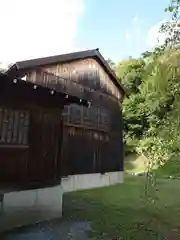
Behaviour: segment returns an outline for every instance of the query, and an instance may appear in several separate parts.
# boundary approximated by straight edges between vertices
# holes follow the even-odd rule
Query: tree
[[[135,93],[139,91],[139,89],[138,88],[141,83],[143,76],[145,63],[143,59],[129,59],[123,61],[118,64],[116,69],[116,73],[121,82],[128,91],[130,93]]]
[[[180,42],[180,1],[178,0],[171,0],[171,1],[168,7],[164,9],[166,10],[165,11],[170,13],[171,15],[171,20],[166,22],[162,24],[160,31],[161,32],[162,32],[165,34],[166,38],[165,42],[164,47],[166,47],[170,48],[175,46],[179,46]]]
[[[121,78],[121,82],[130,90],[131,94],[130,98],[125,100],[123,114],[125,119],[129,120],[134,119],[139,120],[142,124],[129,124],[125,131],[125,138],[129,142],[137,140],[135,146],[137,151],[160,164],[175,155],[180,154],[180,148],[179,150],[180,140],[179,134],[180,130],[180,80],[180,53],[179,44],[180,40],[179,23],[179,19],[180,1],[176,0],[172,0],[170,6],[165,10],[172,13],[172,20],[163,24],[161,30],[168,36],[163,46],[156,47],[152,52],[147,51],[147,52],[141,54],[141,59],[133,59],[133,63],[129,59],[120,63],[117,68],[117,75]],[[141,67],[137,67],[137,62],[143,59],[144,62]],[[136,80],[137,76],[142,78],[137,87]]]
[[[117,66],[116,73],[119,78],[120,78],[121,82],[130,94],[130,97],[125,99],[124,102],[123,107],[124,129],[124,135],[126,148],[126,152],[129,151],[134,151],[135,146],[136,148],[137,141],[141,136],[143,132],[143,129],[145,125],[143,114],[140,113],[139,108],[140,104],[144,101],[144,97],[139,93],[140,89],[139,88],[143,80],[143,78],[145,71],[145,63],[144,59],[140,58],[140,59],[129,58],[126,60],[124,60],[120,62]]]
[[[151,62],[147,61],[140,65],[139,59],[133,59],[133,63],[127,60],[118,65],[122,79],[127,87],[130,86],[131,94],[129,98],[124,100],[123,116],[125,120],[125,140],[127,145],[132,147],[133,151],[136,149],[139,153],[144,154],[150,159],[153,158],[155,161],[160,163],[169,159],[175,153],[180,154],[179,146],[180,142],[179,132],[180,130],[180,106],[180,83],[179,79],[180,73],[180,51],[175,48],[168,48],[158,55],[156,49],[149,55],[144,58],[151,57]],[[138,86],[136,84],[136,74],[141,76],[141,80]],[[134,91],[135,87],[137,87],[139,91]]]
[[[148,51],[144,51],[146,52],[141,53],[142,58],[147,59],[145,58],[150,58],[152,56],[153,52]]]
[[[108,58],[107,60],[106,60],[109,65],[111,68],[111,69],[115,71],[116,67],[116,65],[112,60]]]

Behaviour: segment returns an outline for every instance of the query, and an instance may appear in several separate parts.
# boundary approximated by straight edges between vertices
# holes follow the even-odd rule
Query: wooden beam
[[[26,101],[27,103],[31,103],[39,105],[46,107],[54,108],[58,108],[63,105],[67,105],[73,103],[74,103],[88,107],[90,106],[90,102],[84,99],[81,99],[75,96],[69,95],[65,93],[55,91],[55,89],[52,89],[28,82],[21,79],[12,79],[5,75],[0,75],[0,92],[1,96],[7,97],[16,100]]]

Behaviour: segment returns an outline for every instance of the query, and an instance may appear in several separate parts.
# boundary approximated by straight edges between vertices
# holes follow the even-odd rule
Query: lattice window
[[[0,144],[1,146],[6,145],[28,145],[28,134],[29,122],[30,114],[29,116],[29,111],[23,110],[19,110],[9,109],[1,107],[0,110]]]
[[[85,126],[94,127],[96,128],[98,125],[98,115],[97,108],[93,107],[91,108],[83,108],[83,123]]]
[[[88,118],[89,122],[89,126],[94,127],[96,126],[96,108],[92,108],[94,107],[88,109],[89,113],[89,120]]]
[[[109,129],[110,121],[109,115],[107,110],[103,108],[99,108],[98,117],[98,126],[100,129],[107,130]]]

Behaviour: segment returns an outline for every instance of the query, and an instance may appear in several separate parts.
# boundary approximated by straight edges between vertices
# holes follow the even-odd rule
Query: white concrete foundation
[[[10,229],[24,225],[34,224],[35,223],[52,219],[62,217],[62,203],[63,191],[62,186],[59,186],[48,188],[32,190],[7,193],[4,194],[4,198],[2,208],[0,211],[0,231],[10,230]]]
[[[107,172],[109,173],[102,174],[98,173],[92,174],[71,175],[65,178],[62,178],[62,182],[61,182],[63,189],[64,192],[70,192],[78,190],[95,188],[98,187],[102,187],[111,185],[119,183],[122,183],[124,180],[123,176],[123,172]]]

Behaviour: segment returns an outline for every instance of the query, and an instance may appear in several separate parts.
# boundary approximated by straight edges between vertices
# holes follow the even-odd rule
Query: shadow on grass
[[[179,185],[180,181],[178,180],[157,179],[157,190],[154,202],[148,200],[145,196],[145,177],[137,177],[129,175],[125,175],[125,181],[123,184],[115,185],[98,189],[94,189],[65,194],[64,201],[64,218],[70,218],[78,220],[91,222],[94,230],[96,230],[95,239],[117,239],[117,237],[121,237],[121,239],[135,239],[142,240],[146,239],[150,240],[161,239],[165,240],[164,236],[173,229],[180,229],[180,205],[179,201],[180,191]],[[104,234],[109,238],[104,238]],[[174,193],[176,193],[176,197],[174,197]]]
[[[79,199],[76,201],[70,197],[66,195],[64,203],[64,217],[73,219],[78,221],[80,220],[87,221],[91,222],[94,230],[93,238],[98,239],[119,239],[136,239],[140,240],[149,239],[147,240],[163,239],[163,231],[162,231],[156,227],[159,225],[158,219],[156,219],[155,215],[151,215],[152,213],[142,206],[136,206],[136,203],[132,208],[125,203],[121,206],[105,204],[83,198]],[[163,225],[163,229],[166,229],[166,223],[160,223]]]

